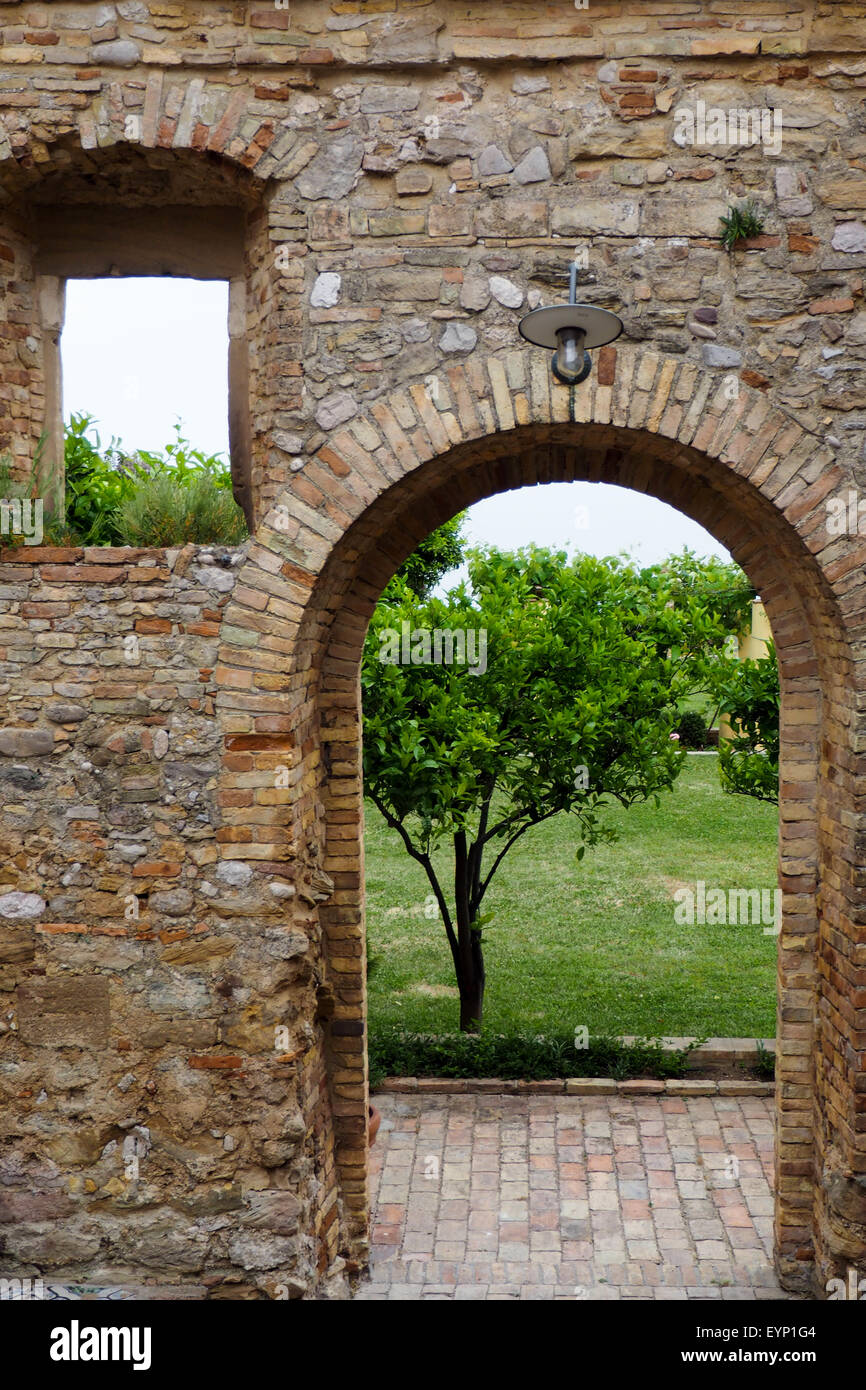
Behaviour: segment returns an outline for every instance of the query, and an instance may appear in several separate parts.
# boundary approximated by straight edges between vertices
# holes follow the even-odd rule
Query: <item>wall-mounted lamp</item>
[[[588,349],[604,346],[619,337],[623,330],[623,324],[620,318],[612,312],[576,301],[577,265],[571,264],[569,303],[537,309],[524,316],[518,325],[521,335],[530,343],[553,350],[551,369],[558,380],[569,385],[576,385],[585,380],[590,373],[592,364]]]

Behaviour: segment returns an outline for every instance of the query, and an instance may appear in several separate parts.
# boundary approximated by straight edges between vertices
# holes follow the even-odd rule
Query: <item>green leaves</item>
[[[743,204],[729,208],[727,213],[720,218],[722,233],[720,239],[723,246],[729,252],[741,241],[760,235],[765,225],[763,214],[755,200],[750,198]]]
[[[104,449],[93,418],[86,414],[72,415],[65,434],[66,506],[66,523],[84,545],[118,545],[122,543],[117,523],[117,512],[123,501],[134,493],[136,484],[135,470],[120,467],[119,442],[113,439]]]
[[[468,578],[443,599],[421,598],[400,575],[387,587],[369,628],[362,670],[365,788],[445,901],[430,855],[449,839],[454,843],[453,907],[444,921],[462,999],[471,998],[472,1019],[478,1019],[484,982],[481,955],[481,904],[504,857],[528,829],[561,812],[573,815],[579,861],[592,846],[615,838],[603,817],[612,799],[627,807],[672,787],[686,755],[671,736],[679,721],[679,702],[727,667],[723,646],[748,609],[753,592],[737,567],[702,561],[687,553],[643,570],[620,558],[602,560],[531,547],[515,553],[482,548],[467,553]],[[486,670],[424,657],[424,633],[485,634]]]
[[[696,602],[667,608],[671,586],[655,571],[638,572],[621,561],[603,561],[531,549],[512,556],[492,550],[470,553],[470,581],[441,600],[416,601],[406,590],[394,601],[380,604],[368,635],[362,679],[366,722],[365,778],[401,820],[415,811],[434,827],[435,839],[458,828],[472,833],[495,788],[508,811],[496,823],[528,824],[557,810],[587,809],[608,794],[627,804],[671,784],[683,757],[669,739],[677,717],[676,704],[690,681],[670,650],[676,644],[683,648],[714,623],[721,638],[719,619],[702,619]],[[399,630],[405,621],[412,628],[485,629],[487,636],[487,672],[476,676],[458,665],[389,665],[377,660],[384,629]],[[575,788],[575,765],[588,767],[588,786]]]
[[[433,531],[417,547],[403,563],[386,589],[386,596],[396,600],[402,586],[406,585],[417,598],[422,600],[427,598],[440,580],[450,571],[458,567],[463,560],[465,545],[462,533],[466,513],[461,512]]]
[[[779,709],[780,695],[776,654],[774,644],[769,641],[767,656],[756,661],[749,660],[736,664],[720,691],[720,707],[729,715],[733,733],[733,738],[719,740],[719,771],[722,786],[726,791],[753,796],[761,800],[778,802],[779,748]]]
[[[174,425],[175,439],[160,453],[138,450],[132,460],[138,462],[150,477],[169,476],[184,486],[199,482],[206,476],[218,490],[232,492],[231,468],[221,455],[206,455],[203,451],[194,449],[182,433],[182,427],[179,422]]]
[[[92,417],[83,413],[72,416],[65,430],[66,512],[65,521],[71,543],[89,545],[174,545],[188,540],[234,544],[246,537],[246,525],[233,500],[230,467],[220,455],[210,456],[192,448],[182,435],[180,425],[175,425],[175,439],[159,454],[141,450],[128,455],[117,438],[103,445]]]

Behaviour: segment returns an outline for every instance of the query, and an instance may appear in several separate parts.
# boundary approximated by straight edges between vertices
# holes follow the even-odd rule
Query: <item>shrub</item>
[[[92,416],[83,413],[72,416],[66,428],[64,448],[66,476],[65,523],[70,535],[78,545],[123,545],[118,528],[117,513],[122,502],[132,496],[138,481],[148,475],[125,464],[118,442],[113,439],[104,449]]]
[[[681,746],[692,749],[703,749],[707,742],[707,727],[703,718],[697,711],[686,711],[680,718],[677,728],[679,734]]]
[[[733,736],[719,742],[719,769],[721,785],[726,792],[749,795],[761,800],[777,802],[778,796],[780,738],[779,727],[779,680],[775,648],[772,642],[767,642],[767,656],[737,664],[720,693],[721,708],[729,715]]]
[[[684,1049],[665,1051],[660,1040],[640,1039],[629,1045],[611,1037],[592,1037],[588,1048],[577,1049],[572,1034],[544,1036],[519,1033],[507,1035],[454,1033],[436,1036],[410,1033],[394,1026],[371,1031],[369,1046],[370,1079],[373,1086],[388,1076],[432,1076],[458,1078],[549,1079],[589,1076],[622,1080],[641,1075],[665,1079],[681,1076],[687,1067],[688,1054],[703,1040],[697,1040]]]
[[[197,472],[185,482],[165,470],[139,486],[133,494],[122,502],[116,519],[121,545],[157,547],[212,543],[235,545],[244,540],[248,534],[244,515],[229,492],[208,471]]]
[[[230,467],[222,457],[193,449],[175,424],[175,438],[160,454],[142,450],[127,454],[117,438],[103,445],[92,417],[84,413],[72,416],[65,432],[66,516],[53,524],[53,539],[76,545],[173,545],[191,542],[235,544],[247,535],[244,518],[233,501]]]

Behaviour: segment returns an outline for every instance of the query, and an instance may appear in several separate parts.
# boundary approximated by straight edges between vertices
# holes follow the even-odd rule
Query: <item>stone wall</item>
[[[8,193],[0,265],[8,278],[3,347],[5,401],[0,440],[24,464],[41,424],[41,331],[31,292],[35,268],[21,230],[36,203],[86,204],[99,237],[98,204],[133,206],[263,198],[268,210],[248,230],[248,319],[254,374],[250,406],[254,447],[252,487],[261,510],[291,475],[291,461],[390,383],[419,378],[481,346],[491,352],[513,343],[518,311],[561,294],[575,247],[588,254],[582,297],[622,313],[629,338],[738,374],[822,432],[831,431],[857,457],[865,401],[862,272],[866,259],[862,30],[866,6],[795,0],[681,0],[623,15],[621,5],[509,4],[506,14],[446,2],[364,5],[147,4],[0,4],[0,148]],[[782,146],[682,145],[683,117],[702,101],[707,109],[779,111]],[[718,246],[719,218],[733,199],[754,196],[766,216],[766,235],[730,257]],[[230,165],[249,182],[231,188]]]
[[[39,822],[33,850],[7,858],[8,890],[40,898],[39,917],[11,919],[15,1007],[31,1020],[3,1042],[14,1073],[7,1259],[37,1265],[46,1257],[33,1216],[59,1203],[50,1238],[72,1231],[62,1267],[91,1273],[95,1258],[74,1233],[109,1233],[106,1269],[148,1274],[133,1224],[169,1227],[178,1202],[189,1219],[171,1278],[242,1291],[280,1278],[294,1293],[365,1254],[366,1058],[358,666],[365,625],[381,586],[415,541],[462,505],[519,484],[588,476],[654,493],[694,516],[730,548],[762,591],[779,650],[784,689],[780,861],[785,916],[779,954],[778,1263],[786,1280],[803,1285],[817,1256],[818,1283],[866,1253],[863,1057],[866,1017],[861,888],[863,545],[858,533],[829,534],[826,501],[863,484],[866,411],[866,124],[866,4],[801,0],[665,0],[657,4],[459,4],[454,0],[296,0],[289,9],[263,3],[3,3],[0,18],[0,442],[24,472],[45,426],[57,465],[56,309],[67,275],[139,271],[219,275],[232,281],[232,471],[256,531],[239,570],[179,557],[10,557],[11,568],[36,566],[37,599],[11,576],[0,621],[19,638],[29,677],[12,663],[3,762],[43,779],[12,798],[5,839],[15,841],[19,815]],[[582,263],[580,297],[621,314],[625,333],[575,393],[552,385],[544,353],[519,347],[518,320],[527,309],[563,298],[575,254]],[[142,667],[118,666],[123,620],[188,622],[171,610],[150,615],[139,570],[152,571],[167,606],[200,604],[204,633],[141,629]],[[706,113],[766,112],[772,121],[757,144],[688,144],[682,133],[702,102]],[[69,697],[66,666],[117,666],[145,712],[101,708],[96,691]],[[764,232],[728,254],[719,243],[720,215],[749,196],[765,217]],[[51,722],[28,685],[32,660],[49,664],[40,701],[80,703],[87,716],[69,728]],[[41,1087],[50,1019],[85,1060]],[[151,1133],[138,1188],[119,1169],[127,1121]],[[91,806],[88,864],[57,809],[66,800]],[[129,883],[147,890],[140,928],[116,919]],[[61,1150],[55,1168],[30,1170],[44,1124]],[[192,673],[166,708],[149,703],[179,665]],[[68,1155],[79,1106],[94,1149]],[[94,609],[88,591],[99,566],[115,569]],[[211,599],[201,573],[238,578]],[[146,859],[118,857],[147,830]],[[24,731],[46,749],[23,763]],[[23,603],[68,604],[75,609],[31,613]],[[289,1027],[288,1052],[274,1051],[277,1027]]]
[[[111,1284],[206,1279],[211,1295],[239,1297],[266,1285],[271,1296],[294,1296],[310,1287],[317,1271],[314,1173],[327,1173],[328,1149],[321,1052],[311,1025],[316,1009],[315,939],[286,925],[285,904],[304,884],[238,859],[238,833],[225,823],[251,802],[252,792],[219,790],[223,762],[244,782],[243,740],[224,741],[214,719],[218,632],[244,552],[21,549],[0,554],[0,780],[3,814],[0,884],[0,1130],[0,1255],[4,1268],[37,1268],[56,1277],[88,1276]]]

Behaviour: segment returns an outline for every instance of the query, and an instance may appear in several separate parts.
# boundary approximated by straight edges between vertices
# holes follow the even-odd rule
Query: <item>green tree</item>
[[[719,689],[721,709],[729,716],[733,737],[719,741],[719,770],[723,790],[772,802],[778,802],[779,748],[780,744],[779,725],[780,696],[777,659],[774,644],[768,641],[766,657],[737,663]]]
[[[460,994],[460,1028],[475,1032],[481,1025],[485,984],[482,904],[507,853],[528,830],[562,811],[574,814],[577,858],[598,841],[613,838],[602,819],[603,806],[613,798],[626,807],[672,786],[684,758],[672,736],[680,701],[691,690],[695,653],[724,639],[724,622],[704,595],[661,566],[639,571],[622,559],[602,560],[532,548],[513,554],[481,549],[469,553],[469,579],[443,599],[418,600],[406,585],[379,604],[368,635],[362,672],[365,721],[364,758],[365,791],[426,874],[442,917]],[[437,630],[466,651],[466,662],[428,661]],[[453,892],[434,863],[434,852],[447,846]]]
[[[396,600],[404,583],[418,599],[426,599],[444,576],[463,562],[466,544],[462,533],[466,511],[459,513],[429,534],[403,562],[386,588],[383,597],[387,602]]]
[[[688,608],[696,606],[715,615],[715,627],[702,644],[692,644],[689,653],[691,694],[709,695],[711,704],[706,713],[707,726],[712,727],[719,713],[721,689],[736,670],[739,635],[750,623],[752,601],[756,592],[744,572],[736,564],[713,557],[699,557],[685,548],[680,554],[669,557],[657,568],[670,582],[673,601]]]

